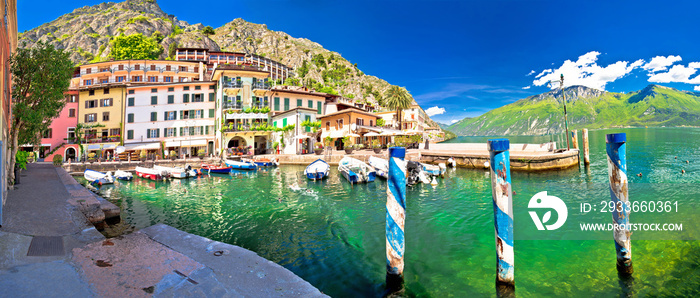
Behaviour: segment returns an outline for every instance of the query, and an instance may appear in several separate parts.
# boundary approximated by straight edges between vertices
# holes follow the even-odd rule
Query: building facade
[[[69,90],[66,94],[66,103],[58,117],[53,120],[47,131],[45,131],[41,140],[41,148],[39,156],[47,161],[52,161],[54,155],[61,155],[63,161],[65,162],[69,160],[76,161],[80,153],[77,143],[75,130],[78,123],[78,113],[80,105],[78,99],[80,93],[76,90]]]
[[[0,8],[0,15],[4,19],[0,24],[0,95],[0,189],[0,225],[2,225],[2,220],[3,206],[6,200],[8,187],[7,182],[8,173],[10,170],[10,161],[15,157],[11,155],[8,144],[9,141],[12,110],[12,99],[11,95],[12,87],[12,80],[9,63],[11,55],[16,51],[18,39],[16,12],[16,0],[4,0]]]
[[[370,132],[364,127],[376,127],[376,120],[380,118],[378,115],[355,108],[348,108],[332,113],[330,113],[317,118],[321,121],[321,138],[329,137],[334,139],[335,148],[340,149],[342,148],[342,143],[341,139],[345,136],[353,134],[358,135],[358,136],[366,132]],[[363,143],[362,137],[353,137],[353,144],[358,144]]]
[[[215,84],[211,82],[196,82],[190,82],[131,86],[127,87],[127,95],[124,126],[124,144],[126,151],[148,150],[154,153],[158,152],[168,156],[174,153],[176,157],[196,156],[202,153],[206,155],[214,154],[215,132]]]
[[[236,52],[230,52],[210,51],[205,48],[177,48],[175,58],[178,61],[187,61],[200,62],[206,64],[207,70],[212,73],[218,65],[241,65],[258,67],[262,71],[267,72],[270,79],[279,82],[283,82],[288,78],[293,75],[291,68],[277,61],[264,57],[256,55],[248,55],[244,53]]]
[[[295,129],[285,132],[279,132],[274,135],[274,141],[280,144],[284,143],[284,147],[272,148],[275,150],[279,149],[279,153],[284,154],[305,154],[313,152],[313,146],[315,142],[320,141],[320,134],[314,132],[311,127],[302,125],[305,121],[312,122],[317,121],[317,117],[320,116],[317,109],[303,107],[299,106],[272,116],[272,126],[279,128],[283,128],[293,124]]]

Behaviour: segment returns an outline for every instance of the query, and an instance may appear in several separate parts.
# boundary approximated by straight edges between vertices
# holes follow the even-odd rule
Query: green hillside
[[[625,94],[602,91],[581,86],[573,86],[563,89],[566,96],[569,124],[569,129],[622,127],[631,126],[700,126],[700,93],[687,92],[657,85],[650,85],[639,91]],[[564,118],[561,90],[556,90],[519,100],[513,103],[490,111],[478,117],[464,119],[447,128],[459,135],[544,135],[564,132]]]

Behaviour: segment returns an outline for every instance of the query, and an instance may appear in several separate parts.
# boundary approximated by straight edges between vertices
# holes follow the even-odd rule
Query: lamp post
[[[563,88],[564,84],[564,76],[562,73],[559,81],[554,80],[550,81],[550,87],[552,83],[560,82],[559,90],[560,89],[562,93],[564,109],[565,127],[566,133],[567,147],[567,151],[570,150],[570,143],[569,138],[570,138],[569,134],[568,125],[568,121],[566,105],[566,100],[565,93]]]

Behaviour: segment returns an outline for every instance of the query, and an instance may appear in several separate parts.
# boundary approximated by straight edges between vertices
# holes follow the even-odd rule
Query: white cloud
[[[535,74],[535,70],[531,70],[526,76],[530,76],[534,74]]]
[[[526,90],[531,88],[531,86],[524,86],[526,87],[522,87],[522,89]]]
[[[667,67],[673,65],[674,63],[682,60],[680,56],[676,55],[676,56],[670,55],[666,57],[662,56],[657,56],[652,58],[649,63],[643,66],[643,69],[648,70],[652,72],[662,71],[667,69]]]
[[[695,91],[700,91],[700,85],[696,86],[694,88]]]
[[[430,117],[437,115],[443,114],[447,111],[443,108],[441,108],[437,106],[433,106],[435,107],[431,107],[425,110],[426,114]]]
[[[690,77],[697,72],[697,69],[693,67],[686,67],[682,65],[675,65],[666,72],[654,73],[650,73],[648,81],[655,83],[670,83],[672,82],[679,83],[700,84],[700,76],[696,76],[695,78],[691,79]]]
[[[567,59],[557,70],[547,69],[538,74],[533,82],[534,86],[540,86],[545,85],[551,81],[558,81],[562,73],[565,79],[565,87],[575,85],[582,85],[587,87],[605,90],[606,84],[614,81],[625,76],[635,69],[642,66],[643,61],[638,60],[631,64],[627,61],[619,61],[604,67],[597,64],[597,59],[601,52],[593,51],[580,56],[576,62]],[[552,84],[552,88],[559,88],[558,84]]]
[[[455,120],[451,120],[450,123],[451,124],[453,124],[460,121],[461,120],[453,119]]]

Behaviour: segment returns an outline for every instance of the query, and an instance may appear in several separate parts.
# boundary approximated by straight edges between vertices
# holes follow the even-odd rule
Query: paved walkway
[[[148,296],[187,297],[191,296],[212,297],[312,297],[325,296],[310,284],[286,269],[245,249],[183,232],[166,225],[159,224],[125,236],[107,239],[93,227],[75,205],[76,186],[66,182],[65,170],[46,164],[30,164],[21,175],[21,183],[8,193],[8,198],[3,210],[3,225],[0,229],[0,297],[103,297]],[[54,236],[53,240],[60,239],[59,252],[54,251],[47,256],[28,256],[31,242],[37,244],[41,236]]]

